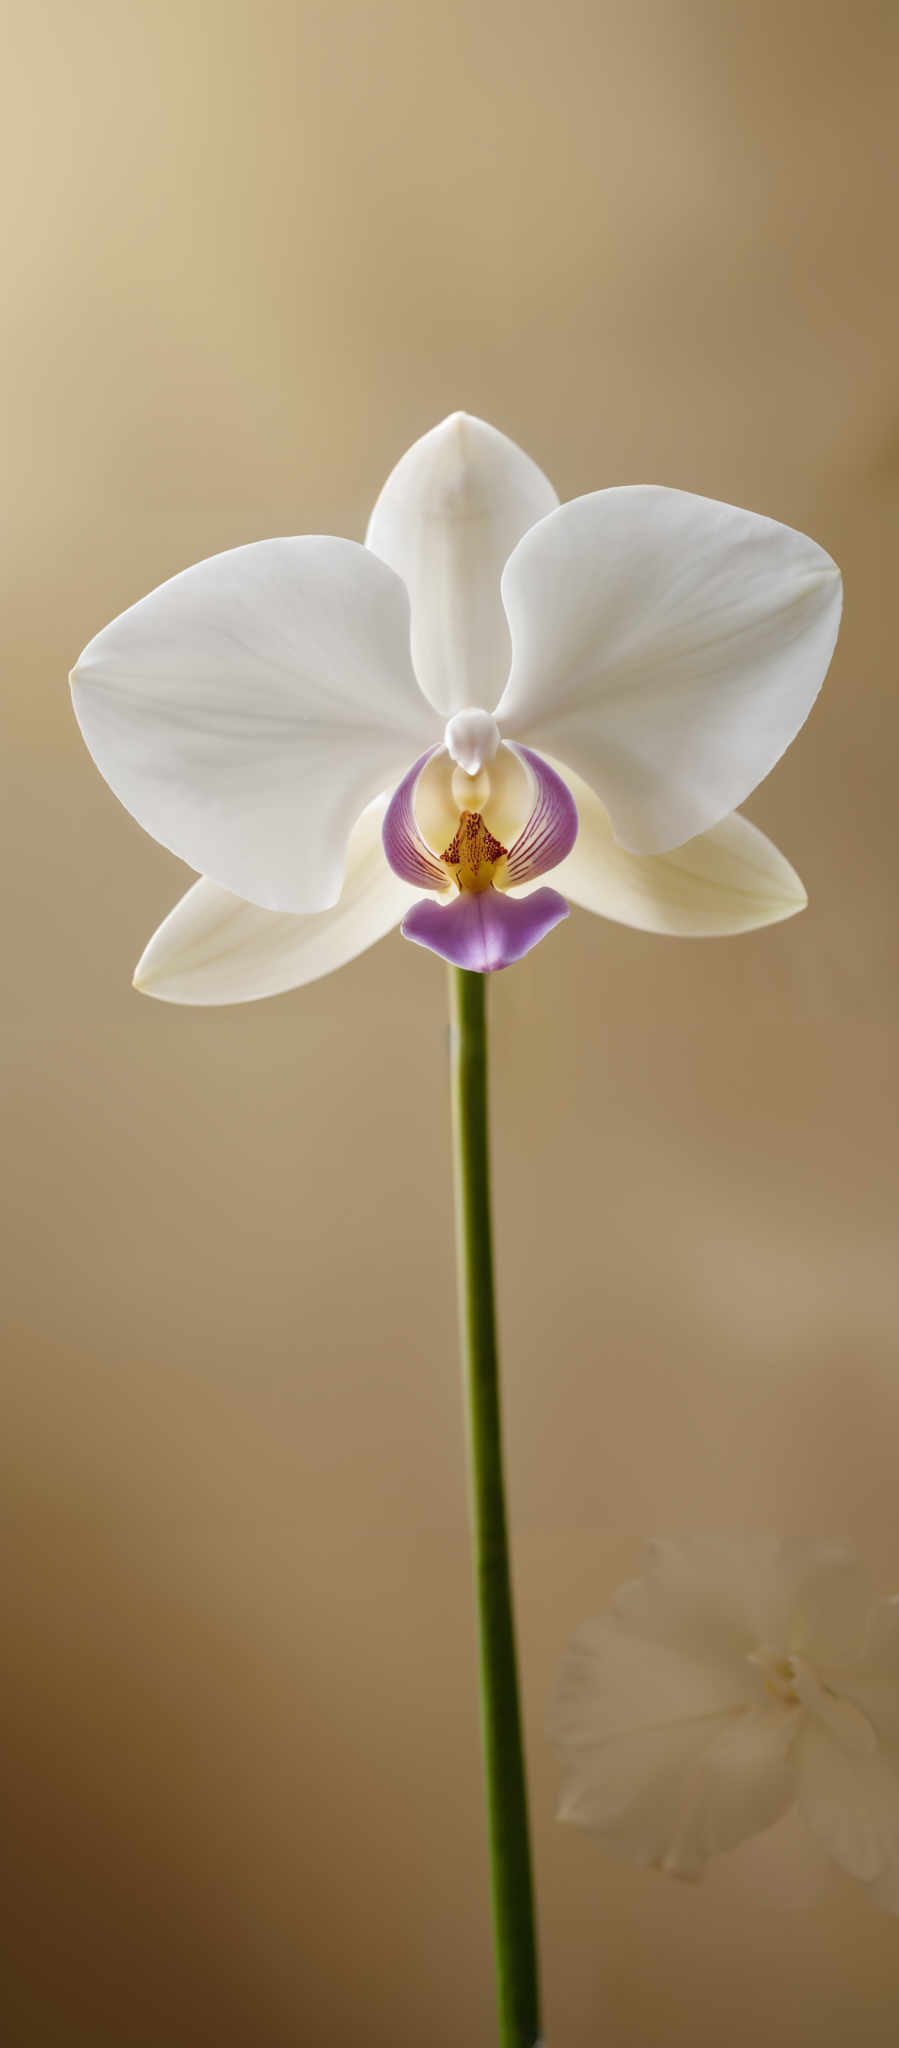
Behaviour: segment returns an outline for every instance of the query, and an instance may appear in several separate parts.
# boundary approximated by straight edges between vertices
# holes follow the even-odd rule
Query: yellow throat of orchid
[[[452,796],[460,807],[458,827],[451,841],[439,857],[449,870],[460,893],[481,894],[496,883],[498,869],[507,856],[507,848],[487,829],[480,809],[472,806],[486,804],[490,794],[490,780],[485,768],[473,776],[457,767],[452,780]]]
[[[460,892],[479,894],[485,891],[495,884],[498,866],[507,858],[507,849],[487,830],[480,812],[464,810],[460,815],[459,826],[453,839],[440,857],[451,873]]]

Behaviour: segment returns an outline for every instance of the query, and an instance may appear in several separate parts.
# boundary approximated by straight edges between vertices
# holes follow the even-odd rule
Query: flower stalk
[[[470,1502],[479,1642],[480,1697],[500,2048],[532,2048],[540,2032],[534,1909],[503,1474],[490,1201],[486,1000],[487,978],[478,973],[450,967],[451,1061],[459,1307],[469,1462]]]

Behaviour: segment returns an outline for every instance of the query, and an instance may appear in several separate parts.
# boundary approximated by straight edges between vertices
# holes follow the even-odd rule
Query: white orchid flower
[[[560,505],[549,481],[517,446],[484,422],[457,413],[412,445],[385,482],[363,545],[322,535],[264,540],[199,562],[139,601],[90,641],[72,676],[75,709],[89,749],[111,787],[144,828],[203,874],[157,932],[137,969],[137,986],[175,1002],[218,1003],[264,996],[310,980],[346,962],[393,927],[459,965],[487,972],[520,957],[576,904],[645,930],[691,935],[737,933],[793,915],[807,900],[796,873],[760,832],[732,812],[773,766],[806,718],[829,665],[841,613],[840,575],[830,557],[806,536],[751,512],[659,486],[615,487]],[[555,887],[531,886],[551,871]]]
[[[850,1551],[833,1548],[788,1551],[772,1542],[745,1544],[693,1541],[652,1546],[648,1575],[618,1591],[610,1613],[580,1629],[561,1664],[549,1729],[564,1763],[561,1818],[598,1832],[608,1847],[629,1860],[687,1878],[698,1878],[708,1860],[776,1822],[794,1802],[815,1837],[841,1868],[865,1885],[876,1904],[899,1913],[899,1599],[876,1599],[867,1572]]]

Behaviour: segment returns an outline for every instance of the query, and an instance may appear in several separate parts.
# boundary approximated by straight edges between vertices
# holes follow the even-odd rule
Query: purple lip
[[[551,888],[540,889],[524,899],[507,896],[505,886],[518,887],[556,867],[570,851],[578,831],[577,807],[565,782],[539,755],[524,747],[508,743],[530,770],[536,783],[536,798],[529,817],[507,853],[501,891],[492,885],[478,892],[463,889],[452,903],[439,906],[426,898],[412,907],[401,926],[403,934],[454,964],[479,972],[493,972],[517,961],[569,913],[565,899]],[[423,840],[415,818],[414,793],[421,771],[438,748],[431,748],[415,762],[396,789],[385,814],[382,831],[385,854],[392,870],[411,885],[444,895],[453,882],[447,867]]]
[[[569,906],[559,893],[546,886],[523,898],[513,898],[491,887],[480,893],[462,893],[447,907],[425,899],[411,907],[401,927],[404,936],[432,950],[451,963],[476,972],[489,973],[503,968],[522,958],[532,947],[569,914]]]

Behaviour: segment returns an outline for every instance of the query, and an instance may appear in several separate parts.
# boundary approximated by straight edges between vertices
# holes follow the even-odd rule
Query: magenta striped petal
[[[462,893],[447,907],[425,899],[411,907],[400,927],[404,936],[430,949],[454,965],[484,974],[501,969],[519,960],[570,912],[563,896],[549,888],[540,889],[524,898],[510,898],[492,887],[480,893]]]
[[[382,840],[388,864],[398,876],[412,885],[430,890],[445,891],[452,882],[447,870],[426,845],[417,828],[414,809],[414,791],[422,770],[439,748],[434,746],[418,758],[396,789],[389,802],[382,826]]]
[[[578,833],[578,816],[575,801],[566,784],[540,755],[523,746],[507,741],[509,748],[531,769],[537,784],[537,797],[531,814],[509,851],[503,882],[504,887],[518,886],[555,868],[571,851]]]

